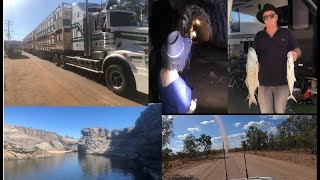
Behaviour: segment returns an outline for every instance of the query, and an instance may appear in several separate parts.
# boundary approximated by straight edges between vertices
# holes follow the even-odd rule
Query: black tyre
[[[106,83],[109,89],[113,92],[120,95],[127,95],[134,90],[134,80],[131,74],[129,69],[125,69],[123,66],[116,64],[112,64],[114,65],[111,65],[106,69],[105,76]]]
[[[59,60],[59,64],[62,69],[66,69],[66,65],[67,66],[65,62],[64,56],[62,55],[60,55]]]
[[[57,67],[59,65],[59,61],[58,56],[56,53],[53,57],[53,62]]]

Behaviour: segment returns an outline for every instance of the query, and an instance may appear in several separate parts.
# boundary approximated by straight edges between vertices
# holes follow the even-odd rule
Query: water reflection
[[[79,155],[78,157],[80,166],[85,177],[105,177],[121,179],[144,179],[149,178],[147,174],[143,172],[143,168],[139,162],[138,161],[130,160],[119,157],[108,157],[92,155]]]
[[[59,179],[63,180],[78,179],[121,179],[125,180],[138,179],[151,179],[143,170],[143,168],[138,161],[128,160],[123,158],[115,157],[107,157],[91,155],[79,155],[76,153],[69,153],[65,154],[54,155],[49,158],[36,159],[22,160],[4,160],[4,172],[5,174],[4,179],[9,180],[32,180],[37,179],[52,180]]]
[[[19,177],[22,177],[27,174],[32,174],[36,173],[40,171],[46,171],[51,169],[55,169],[66,157],[63,155],[59,154],[52,157],[34,159],[30,159],[12,160],[5,160],[4,163],[4,168],[5,176],[11,177],[14,179],[19,179]]]

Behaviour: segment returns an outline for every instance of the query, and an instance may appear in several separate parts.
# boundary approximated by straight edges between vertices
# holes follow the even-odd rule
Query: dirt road
[[[251,177],[259,176],[262,177],[273,177],[277,180],[311,180],[316,179],[316,168],[311,168],[304,166],[284,161],[263,157],[254,155],[246,154],[246,159],[248,172],[248,176]],[[225,166],[223,158],[217,158],[213,160],[207,160],[199,162],[196,162],[178,167],[174,167],[166,173],[164,173],[164,180],[169,179],[193,179],[216,180],[221,180],[226,179]],[[237,179],[246,177],[245,165],[243,155],[243,153],[230,153],[226,155],[227,173],[229,179]]]
[[[37,58],[37,57],[30,54],[23,53],[20,57],[14,59],[6,58],[4,60],[4,105],[7,106],[44,105],[65,106],[63,105],[74,106],[80,105],[83,106],[129,106],[146,105],[148,100],[148,95],[139,93],[133,96],[130,100],[115,94],[109,90],[104,84],[103,79],[98,79],[96,74],[91,73],[74,68],[70,68],[66,70],[56,66],[51,62]]]

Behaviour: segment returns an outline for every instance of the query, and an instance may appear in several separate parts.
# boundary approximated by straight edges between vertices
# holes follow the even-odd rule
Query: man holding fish
[[[258,75],[259,73],[258,102],[260,106],[261,113],[284,113],[286,109],[287,99],[295,99],[292,95],[293,84],[295,80],[293,66],[294,66],[293,62],[287,62],[288,59],[295,61],[301,56],[301,51],[296,40],[288,29],[279,27],[277,23],[280,10],[269,4],[265,4],[263,8],[257,13],[256,17],[260,22],[265,24],[265,28],[256,34],[253,43],[253,47],[257,55],[259,66]]]

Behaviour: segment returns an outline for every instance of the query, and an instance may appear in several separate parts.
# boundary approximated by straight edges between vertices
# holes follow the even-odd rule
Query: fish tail
[[[250,97],[249,100],[249,110],[252,103],[253,103],[257,105],[257,102],[254,96],[252,97]]]
[[[292,99],[297,103],[297,102],[294,96],[291,94],[287,99],[287,100]]]

